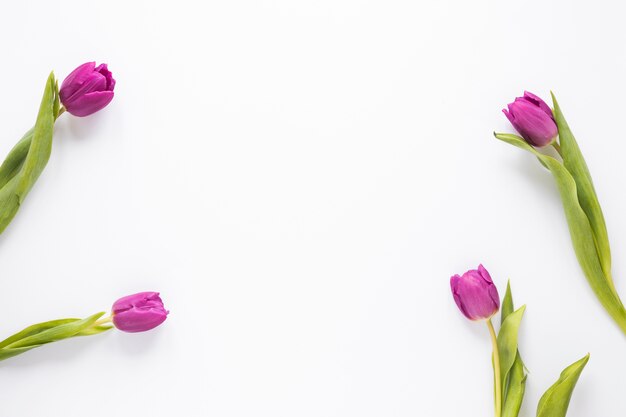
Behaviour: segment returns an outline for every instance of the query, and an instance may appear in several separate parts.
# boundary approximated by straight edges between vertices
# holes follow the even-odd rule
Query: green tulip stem
[[[493,349],[493,362],[495,381],[495,417],[501,417],[502,401],[502,386],[501,381],[500,358],[498,346],[496,333],[490,317],[486,323],[490,333]]]
[[[110,316],[100,319],[93,324],[93,328],[94,327],[110,323],[112,320],[112,316]]]
[[[66,110],[67,109],[63,106],[61,106],[58,113],[56,117],[58,119]]]
[[[559,155],[561,155],[561,148],[559,143],[556,140],[552,142],[552,145]]]

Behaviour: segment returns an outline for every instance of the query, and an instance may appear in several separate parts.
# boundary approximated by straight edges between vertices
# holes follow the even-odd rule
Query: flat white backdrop
[[[591,168],[611,235],[617,286],[626,297],[626,172],[623,168],[626,77],[624,10],[620,1],[463,1],[236,0],[206,1],[10,2],[0,13],[1,64],[0,151],[3,155],[33,123],[47,74],[52,69],[61,79],[85,60],[107,61],[117,80],[115,101],[99,114],[81,120],[66,114],[57,122],[51,161],[12,224],[0,238],[0,331],[5,336],[34,322],[106,311],[117,297],[141,290],[159,290],[172,314],[157,331],[134,335],[117,332],[53,344],[0,364],[0,416],[103,416],[118,415],[250,417],[364,416],[488,416],[493,412],[489,341],[486,327],[464,320],[449,294],[448,277],[484,262],[502,293],[510,277],[517,303],[529,306],[521,331],[521,352],[530,371],[522,417],[533,416],[537,401],[565,366],[591,351],[591,359],[575,392],[568,417],[626,414],[623,380],[626,373],[626,340],[596,302],[575,260],[557,191],[549,174],[528,154],[493,139],[492,130],[511,131],[500,110],[525,88],[545,97],[554,89]]]

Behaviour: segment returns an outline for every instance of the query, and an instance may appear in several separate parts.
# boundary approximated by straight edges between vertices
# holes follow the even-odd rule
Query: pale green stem
[[[95,322],[94,321],[93,327],[94,327],[109,323],[112,321],[112,316],[110,316],[101,319]]]
[[[489,330],[492,342],[493,348],[493,361],[495,380],[495,417],[501,417],[502,401],[502,390],[501,375],[500,364],[499,351],[497,341],[497,337],[491,319],[486,322]]]
[[[561,155],[561,150],[560,145],[556,140],[552,142],[552,145],[559,155]]]

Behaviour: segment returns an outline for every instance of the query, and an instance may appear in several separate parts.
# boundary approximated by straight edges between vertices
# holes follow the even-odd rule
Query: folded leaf
[[[504,394],[506,387],[506,382],[508,379],[510,370],[512,368],[517,356],[518,342],[518,331],[525,310],[525,306],[522,306],[521,308],[512,313],[506,318],[499,331],[497,337],[497,341],[500,359],[500,371],[502,379],[502,391]]]
[[[28,154],[33,136],[34,128],[31,128],[13,148],[9,153],[0,167],[0,188],[4,187],[20,170],[26,157]]]
[[[538,405],[537,413],[537,417],[565,417],[572,394],[581,373],[589,359],[589,354],[583,358],[566,368],[560,375],[558,381],[547,390],[541,398]]]
[[[29,144],[29,133],[15,146],[0,168],[0,217],[0,233],[5,229],[14,217],[25,198],[45,167],[50,157],[54,122],[59,111],[58,90],[54,75],[50,74],[44,92],[35,126],[32,131],[32,137]],[[28,146],[27,155],[22,159],[27,144]]]
[[[9,344],[5,347],[6,349],[21,347],[27,347],[35,345],[40,345],[53,342],[72,337],[92,326],[105,312],[100,312],[81,320],[61,324],[47,329],[32,335],[23,338]]]
[[[524,365],[520,355],[519,350],[517,350],[515,359],[507,377],[503,379],[503,400],[502,417],[517,417],[519,413],[525,391],[526,374]],[[501,321],[503,325],[506,320],[514,311],[514,304],[510,284],[508,281],[506,291],[501,308]]]
[[[573,178],[561,162],[550,156],[541,154],[518,136],[511,134],[495,134],[496,138],[530,152],[540,159],[551,172],[556,181],[562,201],[570,232],[571,238],[578,261],[593,291],[606,310],[620,327],[626,334],[626,310],[610,282],[605,276],[599,259],[592,227],[586,214],[579,204],[576,183]]]
[[[18,175],[18,180],[16,186],[16,192],[20,198],[21,203],[30,190],[47,164],[51,153],[53,128],[55,120],[55,108],[58,98],[58,91],[54,75],[51,73],[48,80],[33,133],[33,137],[28,154]]]
[[[506,319],[514,310],[514,305],[510,285],[510,280],[507,284],[507,288],[502,303],[500,311],[501,311],[501,326]]]
[[[0,350],[0,361],[11,358],[15,356],[19,355],[37,347],[39,346],[32,346],[28,347],[11,349],[4,349]]]
[[[78,321],[81,319],[73,318],[69,318],[67,319],[62,319],[49,321],[32,325],[13,335],[0,342],[0,349],[5,347],[13,343],[23,339],[30,336],[38,334],[46,330],[65,324]]]
[[[525,391],[525,385],[527,377],[522,360],[518,352],[515,360],[508,377],[506,393],[504,397],[504,403],[502,411],[502,417],[517,417],[519,414]]]
[[[564,166],[572,176],[576,183],[578,199],[581,207],[587,216],[589,220],[593,233],[598,254],[604,274],[614,291],[615,291],[611,273],[611,255],[608,234],[603,213],[598,200],[593,184],[592,179],[585,160],[575,139],[565,119],[554,94],[552,94],[552,98],[554,107],[554,116],[559,132],[559,139]]]
[[[0,361],[10,358],[46,344],[73,337],[95,335],[106,331],[112,328],[112,326],[98,322],[98,320],[105,312],[100,312],[84,319],[69,318],[49,321],[32,325],[0,342]]]

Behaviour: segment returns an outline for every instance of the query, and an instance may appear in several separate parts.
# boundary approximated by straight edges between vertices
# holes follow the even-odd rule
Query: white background
[[[32,323],[62,317],[85,316],[108,308],[117,297],[142,290],[159,290],[172,314],[162,327],[145,334],[112,333],[53,344],[0,364],[0,416],[105,416],[118,415],[246,417],[492,416],[492,379],[487,328],[463,319],[450,296],[448,277],[484,262],[502,293],[510,277],[517,303],[529,305],[521,331],[521,352],[530,372],[522,417],[533,416],[538,399],[565,366],[591,351],[592,356],[575,392],[568,417],[625,414],[626,340],[597,303],[575,260],[559,198],[551,177],[530,155],[492,138],[492,130],[512,131],[500,110],[525,88],[546,98],[554,90],[587,158],[609,226],[617,286],[626,296],[626,179],[623,123],[626,91],[626,39],[621,2],[465,1],[232,0],[228,1],[7,2],[0,13],[1,52],[0,153],[5,154],[34,121],[47,74],[52,68],[61,79],[85,60],[107,61],[117,80],[115,100],[102,112],[82,120],[65,114],[57,123],[51,161],[12,224],[0,238],[0,331],[6,336]]]

